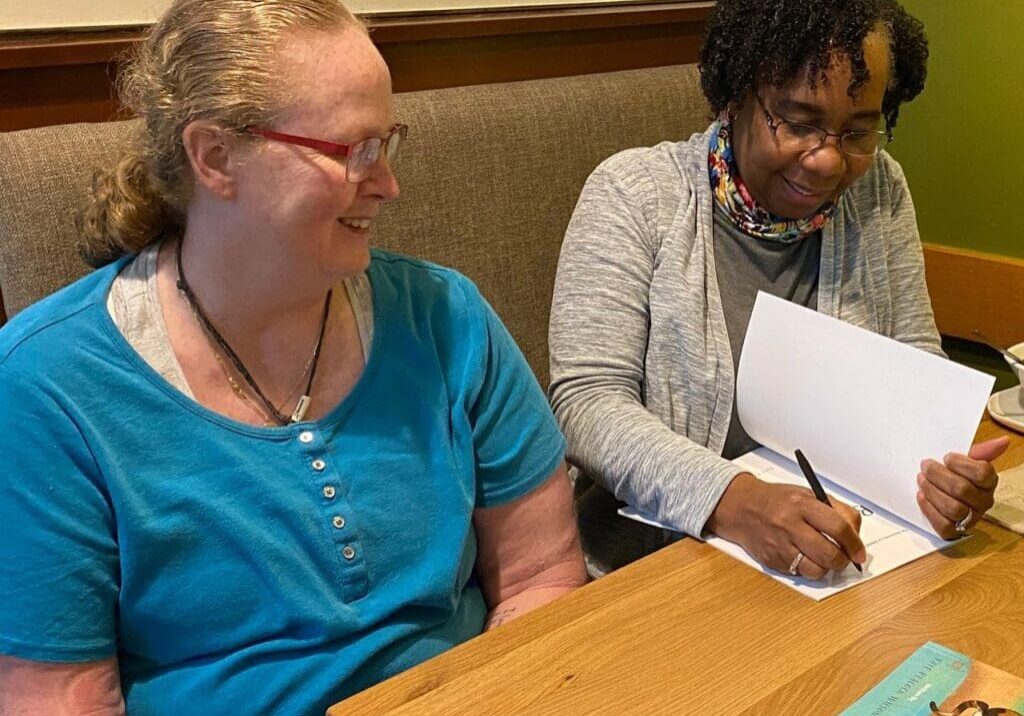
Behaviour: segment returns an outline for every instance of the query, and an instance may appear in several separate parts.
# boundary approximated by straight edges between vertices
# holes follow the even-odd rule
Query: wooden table
[[[686,539],[593,583],[553,603],[334,706],[328,716],[428,714],[490,716],[505,714],[669,714],[764,715],[789,713],[825,716],[840,713],[926,641],[932,640],[1024,677],[1024,538],[989,523],[982,523],[971,539],[826,600],[816,603],[707,545]],[[1024,437],[1014,435],[1011,449],[995,464],[1004,469],[1024,462]],[[980,440],[1005,432],[986,418],[977,432]]]

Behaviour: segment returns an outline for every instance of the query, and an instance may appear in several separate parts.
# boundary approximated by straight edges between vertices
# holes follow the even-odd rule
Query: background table
[[[841,712],[926,641],[933,640],[1024,678],[1024,538],[989,523],[981,523],[971,539],[818,603],[702,543],[687,538],[561,599],[334,706],[328,716],[429,714],[491,716],[514,713],[543,714],[774,714],[789,713],[822,716]],[[978,440],[1006,433],[1014,436],[1010,450],[996,464],[1002,470],[1024,462],[1024,437],[1009,433],[985,418],[978,431]]]

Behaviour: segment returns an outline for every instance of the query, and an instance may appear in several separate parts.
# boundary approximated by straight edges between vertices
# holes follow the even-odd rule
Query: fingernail
[[[922,460],[920,464],[920,468],[922,472],[926,470],[927,460]]]
[[[917,476],[917,483],[919,487],[923,487],[923,485],[925,481],[925,476],[921,473],[920,472]]]

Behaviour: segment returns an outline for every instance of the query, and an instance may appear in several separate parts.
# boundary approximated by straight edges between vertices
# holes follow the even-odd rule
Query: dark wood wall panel
[[[116,106],[112,84],[116,66],[105,63],[32,68],[0,71],[0,131],[4,131],[80,121],[93,122],[110,120],[115,114]]]
[[[367,17],[372,34],[392,70],[396,92],[491,82],[511,81],[674,64],[696,60],[703,26],[713,2],[671,2],[611,7]],[[74,32],[35,34],[0,34],[0,131],[80,121],[104,121],[114,118],[118,111],[113,86],[118,59],[140,39],[142,30],[113,30],[105,32]]]
[[[117,108],[113,87],[118,58],[132,47],[143,34],[140,30],[110,30],[98,32],[71,32],[12,34],[0,34],[0,131],[4,131],[78,121],[104,121],[114,117]]]
[[[379,45],[392,70],[396,92],[453,86],[554,77],[692,62],[696,60],[700,38],[700,26],[681,25],[631,28],[628,32],[612,32],[607,29],[582,31],[406,42]]]

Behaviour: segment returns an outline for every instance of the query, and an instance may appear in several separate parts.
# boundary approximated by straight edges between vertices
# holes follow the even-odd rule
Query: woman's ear
[[[747,90],[741,98],[730,101],[722,111],[720,119],[724,122],[733,123],[742,113],[745,106],[749,103],[756,103],[753,90]]]
[[[182,139],[184,148],[192,169],[196,185],[204,187],[210,193],[223,200],[233,200],[237,194],[237,174],[239,145],[229,133],[218,125],[208,120],[196,120],[189,123],[183,131]]]

